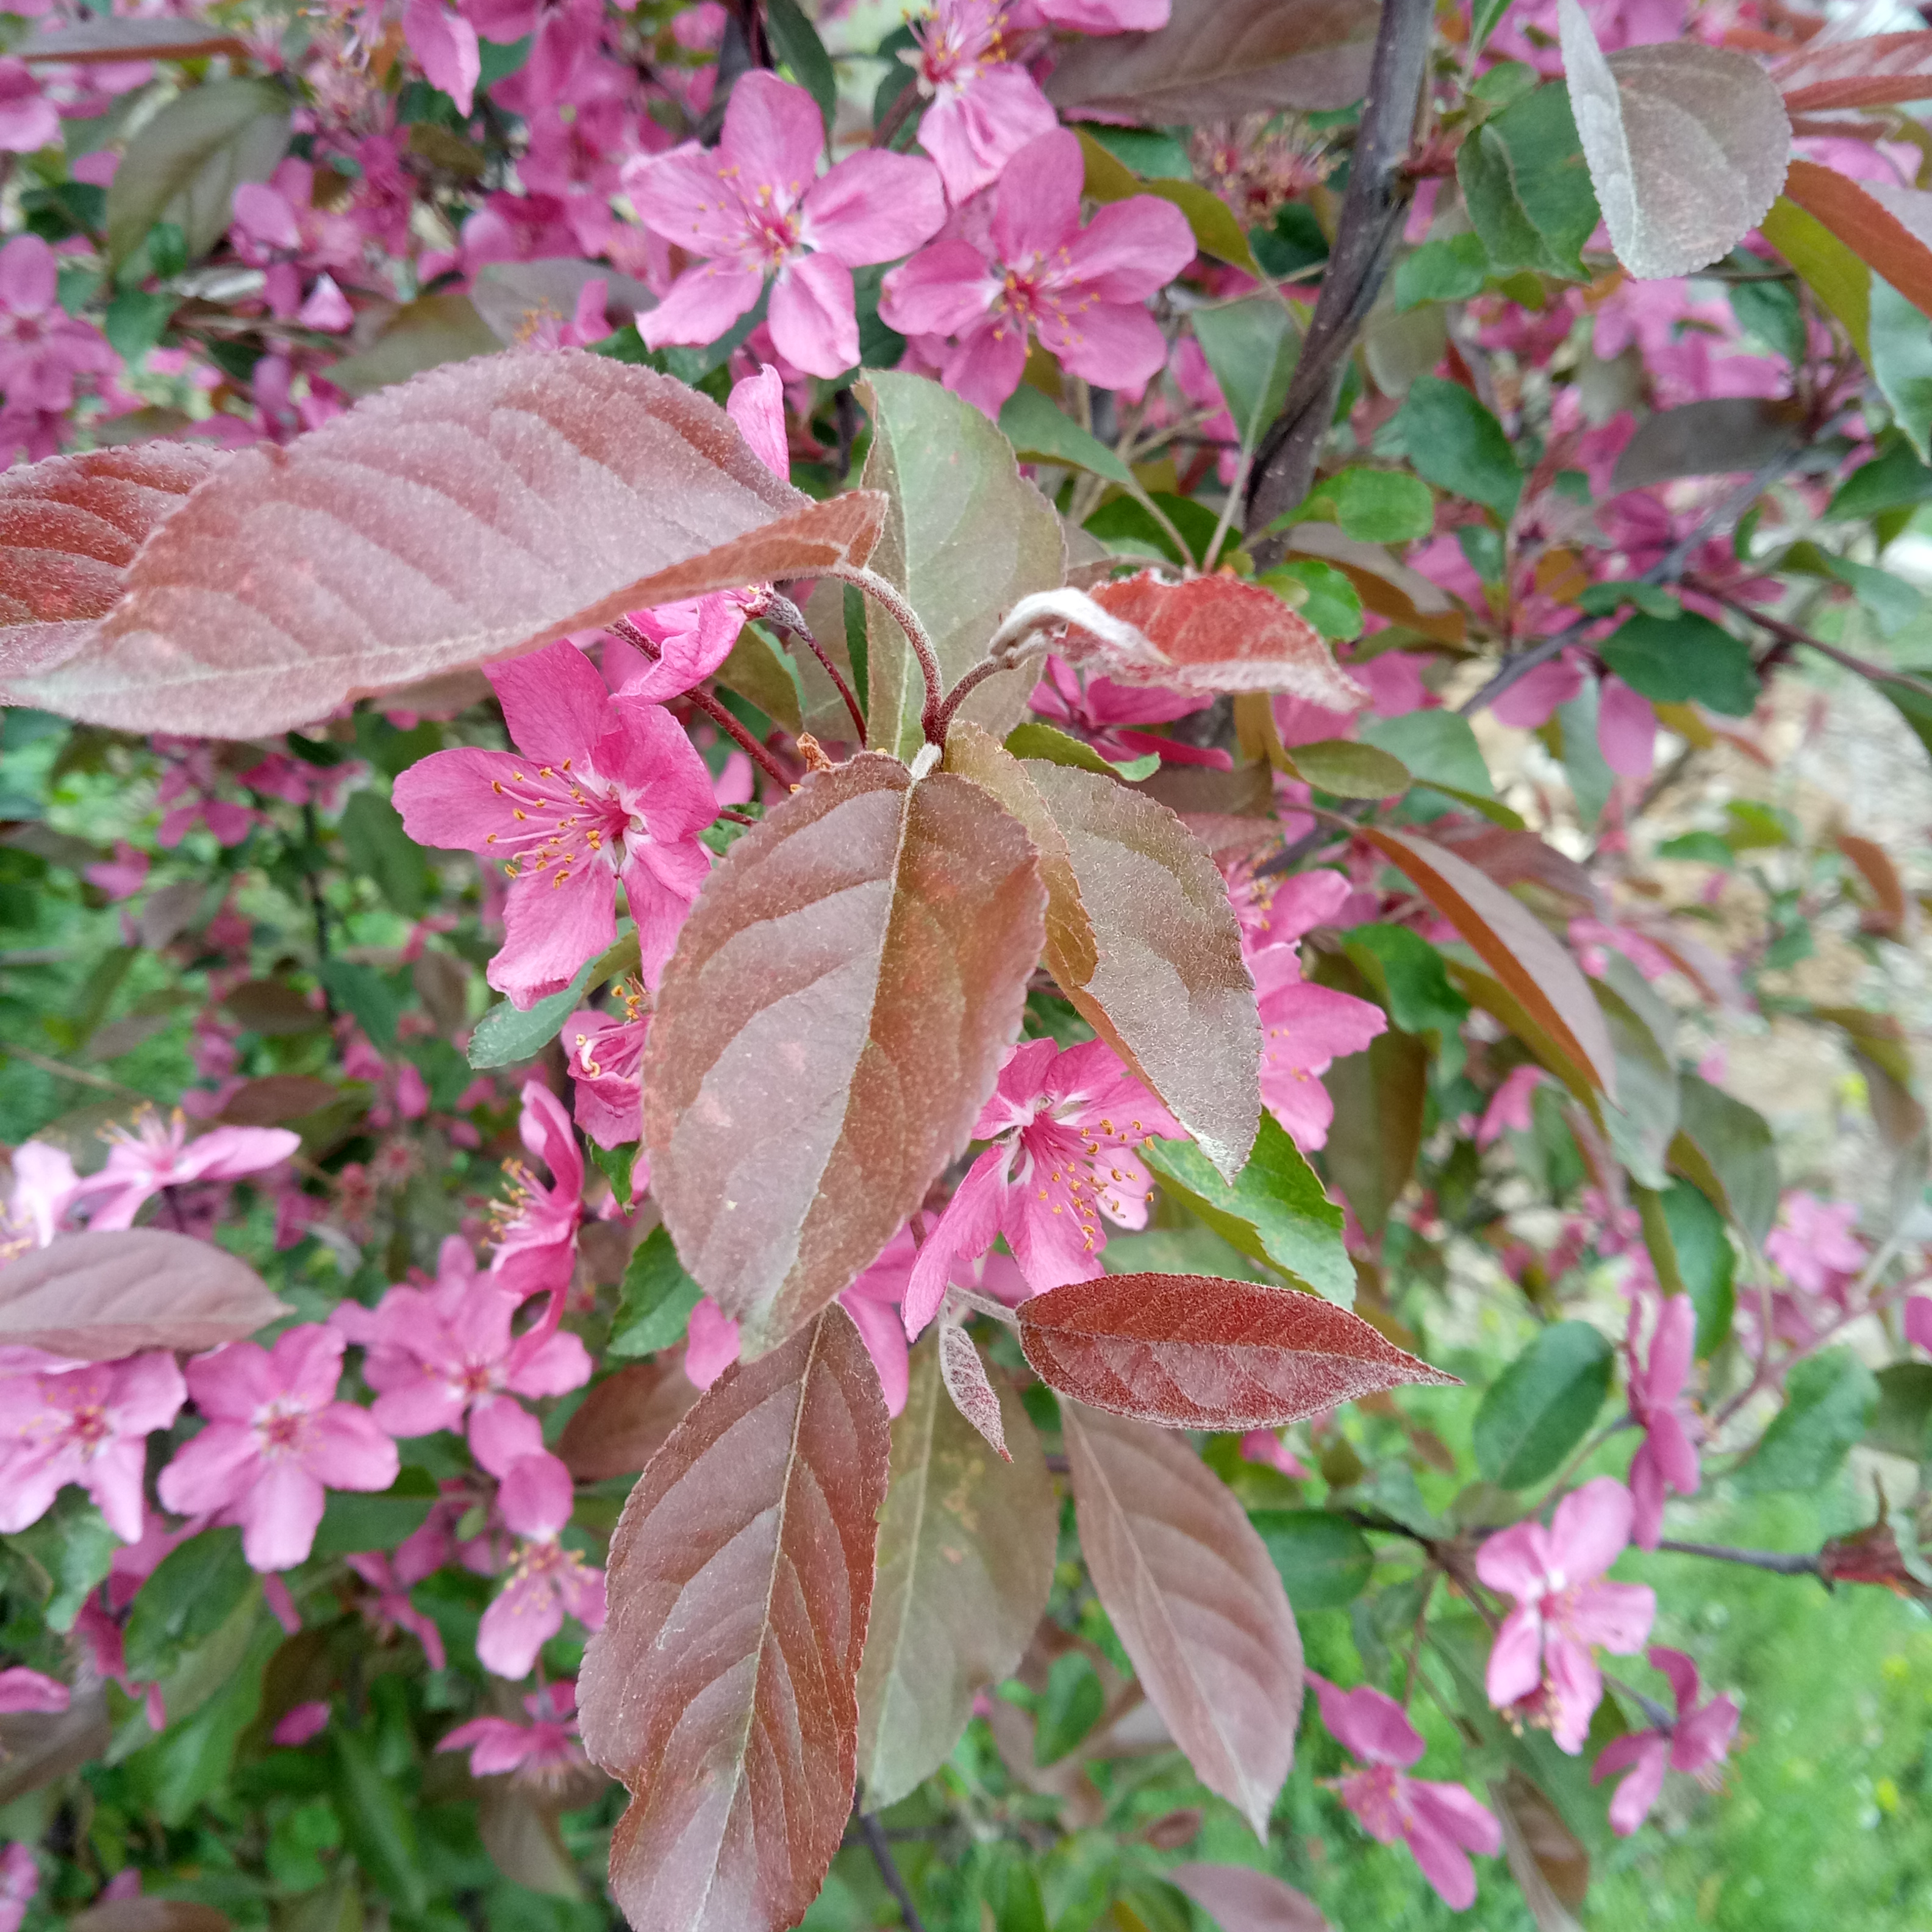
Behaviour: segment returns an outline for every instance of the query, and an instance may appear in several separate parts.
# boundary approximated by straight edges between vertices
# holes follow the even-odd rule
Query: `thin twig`
[[[884,1883],[900,1907],[907,1932],[925,1932],[925,1928],[910,1891],[895,1862],[886,1834],[874,1814],[861,1812],[857,1814],[860,1829]]]
[[[734,741],[770,778],[789,793],[794,782],[770,753],[718,699],[702,690],[694,689],[684,694],[688,702]]]
[[[1658,1550],[1732,1562],[1781,1576],[1822,1575],[1819,1558],[1816,1555],[1790,1554],[1744,1550],[1666,1539],[1660,1540],[1655,1546]]]
[[[850,683],[813,633],[797,605],[774,590],[770,593],[766,613],[769,620],[803,640],[832,680],[850,717],[855,730],[856,743],[862,748],[866,742],[866,720]]]
[[[122,1094],[152,1105],[151,1096],[111,1077],[87,1070],[73,1067],[16,1043],[0,1042],[0,1058],[16,1058],[50,1075],[106,1092]]]
[[[915,611],[901,591],[888,580],[865,568],[842,565],[832,566],[826,574],[851,584],[879,604],[898,624],[919,660],[926,689],[926,701],[922,715],[922,728],[927,742],[943,746],[943,676],[933,643]]]
[[[1874,682],[1894,683],[1932,700],[1932,684],[1923,678],[1882,665],[1844,650],[1779,617],[1760,610],[1731,593],[1700,583],[1693,586],[1742,615],[1786,645],[1800,646],[1816,652],[1846,668]]]

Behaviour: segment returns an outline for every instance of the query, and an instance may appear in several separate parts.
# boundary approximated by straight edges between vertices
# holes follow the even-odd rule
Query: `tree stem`
[[[775,591],[772,592],[767,611],[771,622],[802,640],[808,646],[833,683],[852,720],[856,735],[855,742],[862,749],[866,742],[866,720],[850,683],[813,633],[796,604]]]
[[[1655,1547],[1660,1551],[1695,1556],[1739,1564],[1777,1574],[1790,1576],[1820,1576],[1820,1561],[1816,1555],[1790,1554],[1744,1550],[1696,1543],[1661,1539]]]
[[[922,714],[922,729],[927,742],[944,746],[944,731],[943,676],[933,643],[909,602],[897,587],[885,578],[862,567],[835,566],[826,574],[850,583],[880,604],[898,625],[919,661],[926,690],[926,700]]]
[[[923,1924],[910,1891],[895,1862],[886,1832],[874,1814],[861,1812],[857,1814],[860,1830],[885,1884],[898,1905],[908,1932],[926,1932]]]

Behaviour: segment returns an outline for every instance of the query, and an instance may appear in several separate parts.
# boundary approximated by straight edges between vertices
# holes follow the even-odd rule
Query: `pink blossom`
[[[918,140],[938,166],[948,200],[957,205],[994,182],[1014,156],[1030,142],[1055,130],[1058,116],[1024,67],[1012,62],[1006,34],[1009,10],[1003,0],[939,0],[910,24],[917,50],[902,56],[914,68],[914,84],[929,103],[920,119]]]
[[[1916,1345],[1932,1352],[1932,1296],[1918,1295],[1909,1298],[1904,1306],[1903,1326],[1907,1345]]]
[[[39,1891],[40,1874],[32,1849],[28,1845],[18,1840],[9,1842],[0,1854],[0,1932],[17,1932],[26,1916],[27,1906]]]
[[[1734,1700],[1721,1695],[1699,1707],[1700,1676],[1693,1660],[1681,1652],[1658,1646],[1648,1651],[1649,1664],[1670,1679],[1678,1714],[1675,1722],[1617,1737],[1600,1754],[1592,1773],[1592,1784],[1628,1770],[1609,1807],[1610,1822],[1618,1834],[1628,1836],[1638,1830],[1660,1793],[1666,1768],[1697,1776],[1708,1785],[1714,1782],[1715,1768],[1727,1758],[1742,1714]]]
[[[520,1783],[552,1790],[568,1783],[588,1768],[588,1760],[578,1742],[574,1684],[566,1680],[544,1686],[523,1700],[532,1721],[526,1725],[496,1716],[476,1718],[451,1732],[437,1744],[438,1751],[469,1749],[472,1775],[478,1778],[510,1772]]]
[[[1192,260],[1196,244],[1186,220],[1172,204],[1152,196],[1134,196],[1101,208],[1083,230],[1079,216],[1085,166],[1078,138],[1064,130],[1046,134],[1016,153],[993,190],[992,218],[970,237],[964,223],[884,278],[880,315],[906,334],[954,336],[957,343],[942,365],[944,384],[994,417],[1021,381],[1030,331],[1069,372],[1111,390],[1147,382],[1166,363],[1168,344],[1144,302]]]
[[[688,1380],[700,1390],[709,1389],[739,1358],[741,1344],[739,1323],[726,1315],[711,1297],[706,1294],[694,1305],[688,1320],[682,1367]]]
[[[602,1628],[604,1616],[604,1575],[562,1544],[560,1534],[569,1520],[574,1499],[568,1469],[555,1456],[540,1452],[514,1463],[502,1483],[497,1505],[506,1523],[522,1539],[512,1556],[509,1581],[484,1612],[477,1640],[477,1658],[493,1673],[515,1680],[529,1675],[542,1645],[561,1629],[566,1611],[592,1631]]]
[[[406,0],[402,23],[405,40],[431,85],[451,97],[465,118],[471,113],[474,91],[480,76],[480,50],[476,29],[463,15],[445,8],[440,0]]]
[[[264,1172],[291,1156],[300,1146],[300,1136],[288,1130],[233,1126],[217,1127],[189,1142],[184,1117],[178,1108],[165,1124],[153,1108],[142,1108],[136,1116],[132,1129],[112,1128],[112,1144],[106,1163],[99,1172],[79,1182],[75,1198],[96,1200],[89,1215],[89,1227],[96,1231],[128,1228],[140,1206],[165,1189],[200,1181],[229,1180]]]
[[[1106,1236],[1100,1214],[1129,1228],[1144,1227],[1152,1179],[1133,1151],[1148,1136],[1175,1136],[1181,1131],[1165,1107],[1124,1068],[1111,1047],[1097,1040],[1063,1051],[1049,1040],[1033,1040],[1010,1048],[993,1096],[974,1126],[974,1137],[994,1143],[975,1161],[928,1236],[913,1267],[902,1308],[907,1335],[915,1338],[938,1311],[955,1258],[978,1256],[1003,1234],[1034,1292],[1100,1276]]]
[[[1810,1294],[1834,1293],[1864,1267],[1866,1252],[1851,1233],[1859,1210],[1850,1202],[1826,1203],[1804,1190],[1794,1190],[1784,1197],[1780,1223],[1765,1239],[1766,1255],[1797,1289]]]
[[[396,1630],[406,1630],[418,1637],[432,1670],[444,1669],[447,1660],[440,1633],[435,1624],[414,1606],[409,1594],[411,1587],[442,1567],[451,1553],[449,1535],[434,1514],[424,1526],[398,1546],[393,1556],[377,1551],[349,1556],[348,1565],[375,1592],[374,1602],[363,1605],[364,1615],[385,1639]]]
[[[30,1373],[0,1378],[0,1532],[14,1533],[40,1520],[66,1483],[83,1485],[117,1537],[130,1544],[140,1540],[144,1525],[143,1486],[147,1436],[171,1426],[186,1398],[186,1387],[172,1354],[156,1352],[115,1362],[88,1364],[62,1372]]]
[[[332,333],[346,332],[353,324],[355,312],[333,278],[325,272],[319,277],[296,315],[296,320],[303,327]]]
[[[620,877],[638,931],[644,982],[654,988],[689,907],[709,874],[709,856],[696,836],[714,817],[707,771],[682,728],[658,706],[616,704],[590,659],[568,640],[487,669],[520,755],[470,748],[438,752],[403,772],[392,794],[410,836],[421,844],[504,857],[511,881],[502,948],[489,966],[488,980],[522,1010],[564,986],[615,939],[615,889]]]
[[[1646,1360],[1639,1366],[1639,1348],[1643,1306],[1652,1298],[1640,1293],[1632,1300],[1627,1343],[1630,1364],[1629,1397],[1631,1416],[1646,1432],[1630,1467],[1629,1483],[1634,1503],[1633,1539],[1641,1548],[1655,1549],[1661,1531],[1664,1490],[1688,1496],[1696,1493],[1700,1482],[1700,1459],[1690,1432],[1696,1421],[1684,1394],[1693,1358],[1696,1315],[1687,1294],[1661,1298]]]
[[[1387,1017],[1379,1006],[1344,992],[1310,982],[1302,975],[1298,947],[1292,938],[1288,943],[1267,944],[1247,952],[1264,1038],[1260,1084],[1264,1103],[1304,1150],[1323,1148],[1334,1114],[1333,1101],[1319,1079],[1336,1058],[1362,1051],[1387,1028]],[[1323,899],[1345,900],[1351,890],[1347,880],[1333,872],[1301,875],[1306,880],[1324,881],[1320,889]],[[1263,925],[1281,926],[1282,909],[1302,895],[1276,894]],[[1291,888],[1302,884],[1300,879],[1286,882]]]
[[[754,304],[767,277],[774,277],[768,319],[777,350],[799,370],[829,379],[855,365],[860,352],[851,268],[896,260],[932,236],[945,218],[943,190],[938,173],[926,160],[872,148],[851,155],[818,176],[826,131],[818,106],[805,89],[754,70],[734,87],[716,149],[689,142],[663,155],[633,159],[624,169],[623,184],[644,224],[701,260],[681,274],[658,307],[638,316],[638,329],[650,346],[711,342]]]
[[[1532,1103],[1534,1091],[1548,1078],[1543,1069],[1531,1062],[1513,1068],[1492,1095],[1478,1126],[1475,1138],[1478,1148],[1488,1148],[1507,1130],[1527,1133],[1533,1126]]]
[[[1424,1754],[1424,1742],[1395,1700],[1368,1684],[1346,1691],[1310,1671],[1325,1727],[1361,1764],[1336,1783],[1341,1800],[1370,1836],[1383,1844],[1405,1842],[1430,1883],[1454,1910],[1466,1910],[1475,1900],[1475,1877],[1467,1852],[1494,1856],[1503,1846],[1501,1826],[1495,1816],[1460,1784],[1411,1778],[1405,1774]]]
[[[286,1570],[307,1558],[329,1488],[366,1491],[385,1490],[395,1480],[400,1462],[394,1444],[363,1408],[334,1399],[346,1340],[339,1331],[320,1323],[286,1330],[269,1350],[248,1341],[226,1345],[190,1362],[186,1374],[189,1394],[208,1422],[201,1432],[178,1450],[158,1478],[162,1504],[179,1514],[216,1511],[242,1528],[246,1559],[256,1570]]]
[[[1239,1447],[1243,1460],[1271,1467],[1293,1480],[1310,1480],[1313,1473],[1283,1442],[1276,1430],[1258,1429],[1246,1432]]]
[[[16,58],[0,59],[0,151],[27,154],[59,143],[62,138],[58,110],[45,95],[27,65]]]
[[[67,1152],[46,1142],[30,1140],[14,1150],[11,1158],[13,1181],[4,1215],[0,1217],[0,1263],[51,1242],[76,1192],[80,1183]]]
[[[14,1666],[0,1670],[0,1714],[21,1712],[59,1713],[68,1708],[70,1693],[67,1684],[26,1666]]]
[[[1610,769],[1620,776],[1641,779],[1648,778],[1654,765],[1658,722],[1652,703],[1614,676],[1606,676],[1600,686],[1597,733],[1600,751]]]
[[[574,1112],[578,1126],[600,1146],[609,1150],[640,1139],[642,1060],[651,1019],[640,1003],[627,1000],[628,1016],[623,1018],[592,1010],[580,1010],[566,1020],[562,1032],[567,1064],[573,1084]],[[642,1192],[649,1186],[649,1162],[640,1151],[633,1169],[633,1193]]]
[[[1486,1672],[1489,1699],[1498,1708],[1540,1698],[1535,1714],[1548,1721],[1558,1748],[1573,1754],[1580,1751],[1603,1687],[1592,1646],[1599,1644],[1616,1654],[1630,1654],[1640,1648],[1655,1615],[1655,1595],[1648,1586],[1607,1582],[1604,1574],[1630,1541],[1633,1512],[1630,1492],[1612,1478],[1598,1478],[1562,1498],[1548,1529],[1532,1520],[1489,1537],[1477,1555],[1476,1572],[1484,1585],[1517,1600],[1496,1637]]]
[[[530,1080],[523,1088],[518,1134],[526,1150],[549,1167],[553,1183],[547,1188],[520,1163],[506,1163],[512,1192],[496,1210],[496,1245],[490,1272],[520,1299],[543,1292],[553,1294],[553,1316],[560,1315],[562,1293],[567,1289],[574,1263],[577,1229],[581,1220],[584,1164],[568,1117],[554,1095],[539,1082]],[[520,1346],[532,1350],[540,1344],[526,1335]]]
[[[278,1746],[296,1748],[308,1742],[326,1727],[332,1714],[327,1701],[311,1701],[296,1705],[277,1722],[271,1733],[272,1741]]]
[[[150,855],[124,839],[116,841],[114,859],[83,868],[82,876],[88,882],[98,886],[112,902],[131,897],[145,885],[151,865]]]
[[[1109,758],[1124,762],[1152,752],[1168,762],[1230,769],[1232,761],[1227,752],[1216,747],[1198,747],[1133,728],[1194,715],[1204,707],[1201,694],[1150,687],[1126,687],[1099,675],[1085,677],[1057,656],[1050,656],[1030,700],[1033,711],[1082,738]]]
[[[22,232],[0,247],[0,384],[10,410],[68,410],[74,400],[74,377],[83,372],[117,374],[121,360],[94,327],[67,315],[57,302],[57,262],[47,243],[36,235]]]

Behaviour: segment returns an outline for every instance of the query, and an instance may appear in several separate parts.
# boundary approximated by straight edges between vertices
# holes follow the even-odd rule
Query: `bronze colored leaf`
[[[222,1122],[238,1126],[270,1126],[300,1119],[332,1104],[343,1096],[340,1090],[327,1082],[307,1075],[273,1074],[244,1082],[230,1096],[220,1115]]]
[[[1330,1932],[1329,1923],[1312,1900],[1273,1875],[1252,1867],[1187,1862],[1168,1869],[1162,1874],[1211,1918],[1222,1932]]]
[[[203,58],[218,53],[247,56],[249,47],[241,38],[200,20],[149,16],[146,18],[86,16],[77,24],[61,26],[34,35],[13,50],[15,57],[28,62],[54,62],[70,64]]]
[[[698,1397],[698,1392],[674,1357],[629,1364],[596,1384],[572,1414],[557,1442],[557,1452],[577,1480],[593,1483],[642,1471]]]
[[[1827,113],[1847,109],[1919,100],[1932,97],[1932,32],[1920,30],[1837,40],[1825,36],[1774,63],[1770,74],[1791,114]]]
[[[0,675],[15,677],[53,668],[81,646],[121,596],[128,568],[146,539],[220,464],[222,454],[206,445],[151,442],[52,458],[0,473]]]
[[[922,1202],[932,1180],[964,1148],[1020,1019],[1025,982],[1040,953],[1046,896],[1032,847],[1021,826],[981,787],[944,772],[916,782],[896,759],[866,753],[818,775],[733,846],[702,894],[664,976],[647,1050],[643,1114],[655,1194],[682,1263],[742,1329],[748,1353],[772,1347],[847,1286]]]
[[[574,1900],[583,1898],[583,1887],[574,1863],[564,1846],[555,1813],[541,1806],[534,1794],[507,1777],[485,1778],[476,1795],[478,1832],[494,1864],[503,1875],[530,1892]],[[183,1928],[180,1932],[200,1932],[200,1928]],[[144,1928],[129,1928],[125,1932],[144,1932]],[[170,1928],[156,1928],[153,1932],[170,1932]]]
[[[1586,977],[1569,953],[1521,904],[1482,872],[1439,844],[1413,833],[1370,827],[1360,833],[1404,873],[1523,1006],[1588,1081],[1613,1100],[1616,1095],[1614,1056],[1606,1025]]]
[[[1757,397],[1706,398],[1652,413],[1643,421],[1616,460],[1612,477],[1612,492],[1644,488],[1673,478],[1756,470],[1788,448],[1796,448],[1803,436],[1802,411],[1790,402]]]
[[[1882,847],[1862,835],[1839,834],[1835,842],[1840,853],[1856,869],[1873,896],[1874,904],[1861,920],[1861,930],[1895,938],[1905,932],[1913,920],[1914,902],[1908,898],[1896,866]]]
[[[1148,1696],[1204,1785],[1238,1806],[1262,1839],[1274,1802],[1291,1766],[1304,1688],[1300,1640],[1279,1574],[1242,1508],[1180,1436],[1066,1402],[1060,1406],[1082,1549],[1096,1588]]]
[[[1028,1362],[1050,1386],[1092,1408],[1168,1427],[1230,1431],[1276,1427],[1378,1391],[1408,1384],[1454,1384],[1456,1380],[1394,1346],[1366,1322],[1316,1294],[1202,1275],[1133,1274],[1069,1284],[1020,1304],[1020,1336]]]
[[[1010,1450],[1002,1461],[949,1398],[941,1358],[944,1334],[924,1340],[914,1353],[907,1406],[892,1425],[891,1483],[880,1518],[873,1612],[860,1678],[860,1769],[868,1810],[878,1810],[903,1798],[946,1760],[969,1720],[976,1692],[1011,1675],[1046,1608],[1054,1562],[1060,1510],[1041,1445],[1023,1407],[1010,1388],[993,1397]]]
[[[1000,1456],[1010,1462],[1012,1456],[1006,1443],[1000,1400],[971,1337],[962,1326],[943,1315],[938,1325],[938,1348],[942,1379],[955,1408]]]
[[[835,1306],[763,1358],[729,1368],[687,1414],[632,1490],[610,1547],[607,1622],[587,1649],[578,1687],[584,1742],[592,1759],[625,1783],[634,1795],[611,1839],[610,1887],[637,1932],[778,1932],[797,1923],[818,1894],[850,1814],[858,1738],[857,1680],[872,1592],[877,1513],[886,1496],[890,1435],[877,1376],[851,1318]]]
[[[105,1687],[98,1684],[74,1693],[67,1709],[58,1713],[28,1711],[0,1713],[0,1804],[7,1804],[105,1755],[114,1733],[106,1707]]]
[[[68,1234],[0,1268],[0,1344],[28,1346],[81,1360],[112,1360],[145,1349],[196,1350],[240,1340],[291,1312],[241,1259],[210,1243],[157,1228]]]
[[[1261,1031],[1252,984],[1222,878],[1206,849],[1167,807],[1103,776],[1040,760],[1017,760],[983,732],[962,723],[949,735],[946,767],[984,785],[1021,821],[1039,849],[1047,892],[1047,963],[1064,993],[1181,1120],[1223,1175],[1232,1178],[1248,1158],[1259,1122]]]
[[[757,580],[806,575],[869,555],[884,506],[865,491],[815,503],[767,471],[722,409],[668,378],[574,350],[539,356],[508,352],[456,364],[378,393],[296,442],[240,452],[146,548],[128,574],[126,594],[82,649],[54,671],[9,682],[16,700],[98,722],[206,735],[256,736],[323,716],[351,698],[529,649],[633,608]]]
[[[138,1897],[103,1900],[76,1915],[68,1923],[70,1932],[230,1932],[231,1921],[219,1909],[194,1900]]]
[[[1792,160],[1784,186],[1786,197],[1814,218],[1895,290],[1922,310],[1932,314],[1932,194],[1886,184],[1859,182],[1802,158]]]
[[[1591,1862],[1587,1850],[1570,1829],[1553,1802],[1518,1768],[1511,1765],[1502,1778],[1490,1780],[1487,1792],[1501,1824],[1507,1858],[1539,1932],[1582,1932],[1575,1914],[1588,1896]]]
[[[1175,0],[1168,24],[1159,30],[1076,40],[1062,50],[1046,90],[1058,106],[1148,124],[1220,119],[1288,108],[1321,110],[1342,108],[1360,99],[1366,86],[1380,9],[1364,0]]]

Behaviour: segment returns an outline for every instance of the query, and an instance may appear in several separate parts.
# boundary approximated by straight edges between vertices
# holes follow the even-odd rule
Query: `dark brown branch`
[[[861,1812],[857,1814],[860,1830],[885,1884],[899,1906],[908,1932],[926,1932],[923,1924],[910,1891],[895,1862],[886,1833],[874,1814]]]
[[[1822,1576],[1820,1559],[1816,1555],[1790,1554],[1744,1550],[1663,1539],[1655,1546],[1660,1551],[1695,1556],[1739,1564],[1777,1574],[1791,1576]]]
[[[1412,142],[1427,67],[1433,9],[1430,0],[1384,0],[1363,112],[1357,131],[1337,233],[1283,408],[1256,449],[1245,526],[1250,538],[1306,496],[1334,410],[1348,355],[1384,281],[1403,224],[1412,185],[1402,172]],[[1278,538],[1250,546],[1258,565],[1274,563],[1286,544]]]
[[[1800,646],[1816,652],[1840,665],[1874,682],[1895,684],[1932,700],[1932,683],[1910,674],[1889,668],[1852,653],[1774,615],[1761,610],[1728,592],[1700,584],[1694,586],[1738,613],[1786,646]]]

